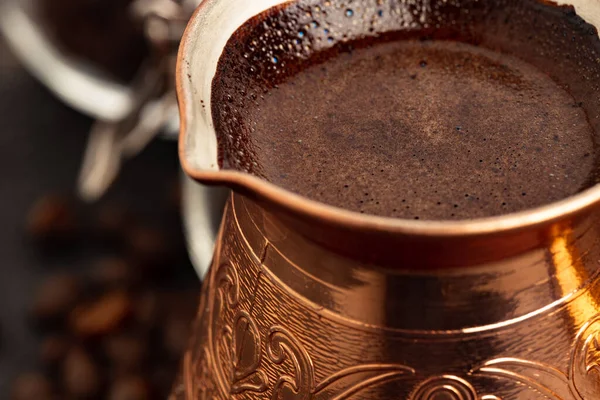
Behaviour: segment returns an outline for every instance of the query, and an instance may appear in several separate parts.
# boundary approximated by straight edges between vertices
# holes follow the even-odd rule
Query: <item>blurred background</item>
[[[174,59],[179,35],[193,4],[184,11],[181,1],[88,0],[0,0],[0,167],[3,173],[0,183],[0,256],[0,399],[166,399],[174,381],[194,313],[200,282],[186,252],[181,213],[181,178],[176,145],[177,119],[172,86]]]

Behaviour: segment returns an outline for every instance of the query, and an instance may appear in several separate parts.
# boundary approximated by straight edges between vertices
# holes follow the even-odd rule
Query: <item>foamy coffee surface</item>
[[[598,156],[596,146],[599,118],[600,44],[595,29],[578,18],[570,9],[541,4],[534,0],[499,1],[487,6],[477,1],[440,1],[423,8],[408,1],[314,2],[274,9],[246,23],[229,42],[221,58],[213,86],[212,111],[221,151],[221,167],[247,171],[299,194],[332,205],[363,213],[413,219],[460,219],[498,215],[538,206],[568,197],[596,183]]]

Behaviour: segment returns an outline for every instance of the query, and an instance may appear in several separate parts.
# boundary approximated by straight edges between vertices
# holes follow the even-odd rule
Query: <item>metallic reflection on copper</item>
[[[582,288],[589,284],[591,278],[590,273],[583,263],[581,257],[578,253],[579,249],[573,244],[573,233],[569,228],[562,232],[558,232],[552,243],[550,248],[554,269],[553,273],[556,277],[560,293],[565,297],[575,294]],[[584,293],[575,297],[569,305],[569,316],[575,326],[581,326],[598,314],[599,306],[598,308],[597,294],[589,292]]]
[[[225,185],[234,190],[226,207],[212,265],[205,280],[194,334],[184,359],[181,383],[175,388],[174,399],[373,400],[596,400],[600,398],[600,185],[555,204],[494,218],[458,221],[415,221],[358,214],[300,197],[242,170],[220,169],[217,135],[212,122],[212,83],[223,46],[243,21],[289,0],[205,0],[192,19],[181,45],[177,75],[182,124],[181,159],[185,172],[201,183]],[[598,27],[599,3],[588,0],[566,0],[576,6],[577,13]],[[414,1],[392,3],[430,4]]]
[[[516,399],[593,400],[600,394],[600,328],[598,264],[600,245],[597,217],[593,214],[567,226],[554,225],[540,246],[520,255],[464,268],[425,272],[360,263],[319,245],[250,199],[234,193],[228,202],[213,265],[205,284],[195,334],[185,358],[181,385],[173,398],[191,399],[296,399],[385,399],[436,400],[440,399],[479,400]]]

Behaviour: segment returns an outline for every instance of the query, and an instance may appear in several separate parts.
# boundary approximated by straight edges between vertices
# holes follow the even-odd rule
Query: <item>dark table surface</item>
[[[49,193],[73,193],[78,170],[91,120],[64,105],[22,69],[11,55],[0,37],[0,281],[0,399],[7,398],[11,380],[17,373],[36,367],[39,342],[26,317],[32,294],[39,283],[47,274],[62,268],[86,268],[86,258],[81,255],[49,260],[37,253],[25,237],[23,227],[29,209],[40,196]],[[159,212],[178,174],[176,143],[159,141],[152,144],[143,154],[127,163],[122,174],[106,197],[135,204],[136,211],[155,219],[167,218]]]

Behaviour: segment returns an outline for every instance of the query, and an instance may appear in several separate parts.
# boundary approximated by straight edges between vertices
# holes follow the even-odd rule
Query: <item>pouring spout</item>
[[[243,23],[260,13],[270,8],[287,2],[287,0],[256,0],[252,1],[240,0],[227,1],[205,0],[200,4],[185,31],[179,50],[176,76],[181,125],[180,132],[180,159],[185,172],[195,179],[205,183],[227,185],[232,174],[221,172],[219,162],[219,145],[211,113],[212,109],[211,99],[213,79],[216,73],[219,59],[229,39]]]

